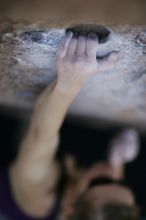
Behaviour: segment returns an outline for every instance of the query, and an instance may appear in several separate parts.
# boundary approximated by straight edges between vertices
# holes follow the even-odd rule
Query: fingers
[[[80,35],[79,35],[77,43],[76,54],[76,55],[80,57],[81,56],[85,55],[86,48],[86,44],[87,40],[86,36]]]
[[[77,46],[77,41],[78,41],[77,37],[72,37],[72,38],[69,44],[66,55],[68,57],[73,57],[75,54]]]
[[[98,45],[98,38],[96,34],[94,33],[89,33],[87,37],[82,35],[79,35],[77,38],[76,34],[73,38],[73,34],[72,32],[68,32],[64,38],[62,40],[59,47],[57,52],[56,55],[56,59],[61,59],[65,57],[66,56],[72,56],[74,55],[79,56],[79,57],[84,55],[84,54],[90,57],[91,58],[96,58],[96,53]]]
[[[105,71],[113,67],[116,62],[118,58],[118,52],[114,52],[110,54],[109,57],[104,60],[103,60],[99,62],[98,61],[98,65],[99,71],[103,72],[101,71]]]
[[[98,38],[97,34],[93,33],[89,33],[87,39],[86,51],[86,55],[91,58],[96,58],[96,54],[98,47]]]
[[[59,47],[57,52],[56,55],[56,59],[61,59],[65,56],[70,42],[72,38],[73,34],[72,32],[68,32],[64,38],[62,40]]]

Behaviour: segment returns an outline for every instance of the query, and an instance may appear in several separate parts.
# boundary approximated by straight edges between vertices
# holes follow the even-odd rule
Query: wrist
[[[55,90],[61,94],[64,98],[71,99],[71,100],[75,98],[77,96],[81,89],[81,86],[76,86],[76,87],[72,85],[71,85],[68,83],[63,83],[59,81],[56,83]]]

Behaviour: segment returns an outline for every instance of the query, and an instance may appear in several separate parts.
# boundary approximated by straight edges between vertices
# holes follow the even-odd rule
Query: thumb
[[[116,62],[118,58],[118,52],[112,52],[108,57],[103,59],[104,60],[98,61],[98,68],[100,72],[102,72],[110,69],[113,68],[113,67]]]

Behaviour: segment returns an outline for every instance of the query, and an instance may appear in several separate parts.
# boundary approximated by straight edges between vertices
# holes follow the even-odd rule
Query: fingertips
[[[92,57],[96,58],[96,54],[98,46],[98,37],[96,33],[89,33],[87,39],[86,51],[86,55],[92,58],[94,58]]]
[[[68,44],[68,43],[71,39],[73,36],[73,32],[69,31],[65,33],[67,34],[65,35],[61,45],[64,46],[67,44]]]
[[[65,56],[70,42],[73,36],[73,33],[70,31],[68,31],[61,41],[58,49],[56,55],[56,59],[59,59],[57,58],[61,59]]]
[[[70,41],[72,38],[73,34],[70,30],[69,32],[67,32],[63,39],[61,41],[59,48],[59,50],[65,50],[66,51]]]
[[[78,42],[77,38],[73,37],[72,38],[69,43],[66,54],[66,56],[70,57],[74,56],[76,51],[77,45],[77,40]]]
[[[88,39],[93,41],[98,39],[97,34],[96,33],[92,33],[92,32],[88,34]]]
[[[82,35],[79,35],[77,43],[76,55],[78,56],[82,56],[85,55],[86,46],[86,42],[87,40],[86,36]]]

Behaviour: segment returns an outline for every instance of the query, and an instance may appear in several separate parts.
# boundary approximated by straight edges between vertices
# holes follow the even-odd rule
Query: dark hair
[[[81,202],[79,206],[79,203],[71,219],[72,220],[101,220],[99,219],[106,220],[138,220],[140,215],[139,210],[137,206],[130,206],[120,203],[115,204],[115,203],[106,204],[101,208],[98,209],[98,210],[90,206],[89,203],[83,202]]]

